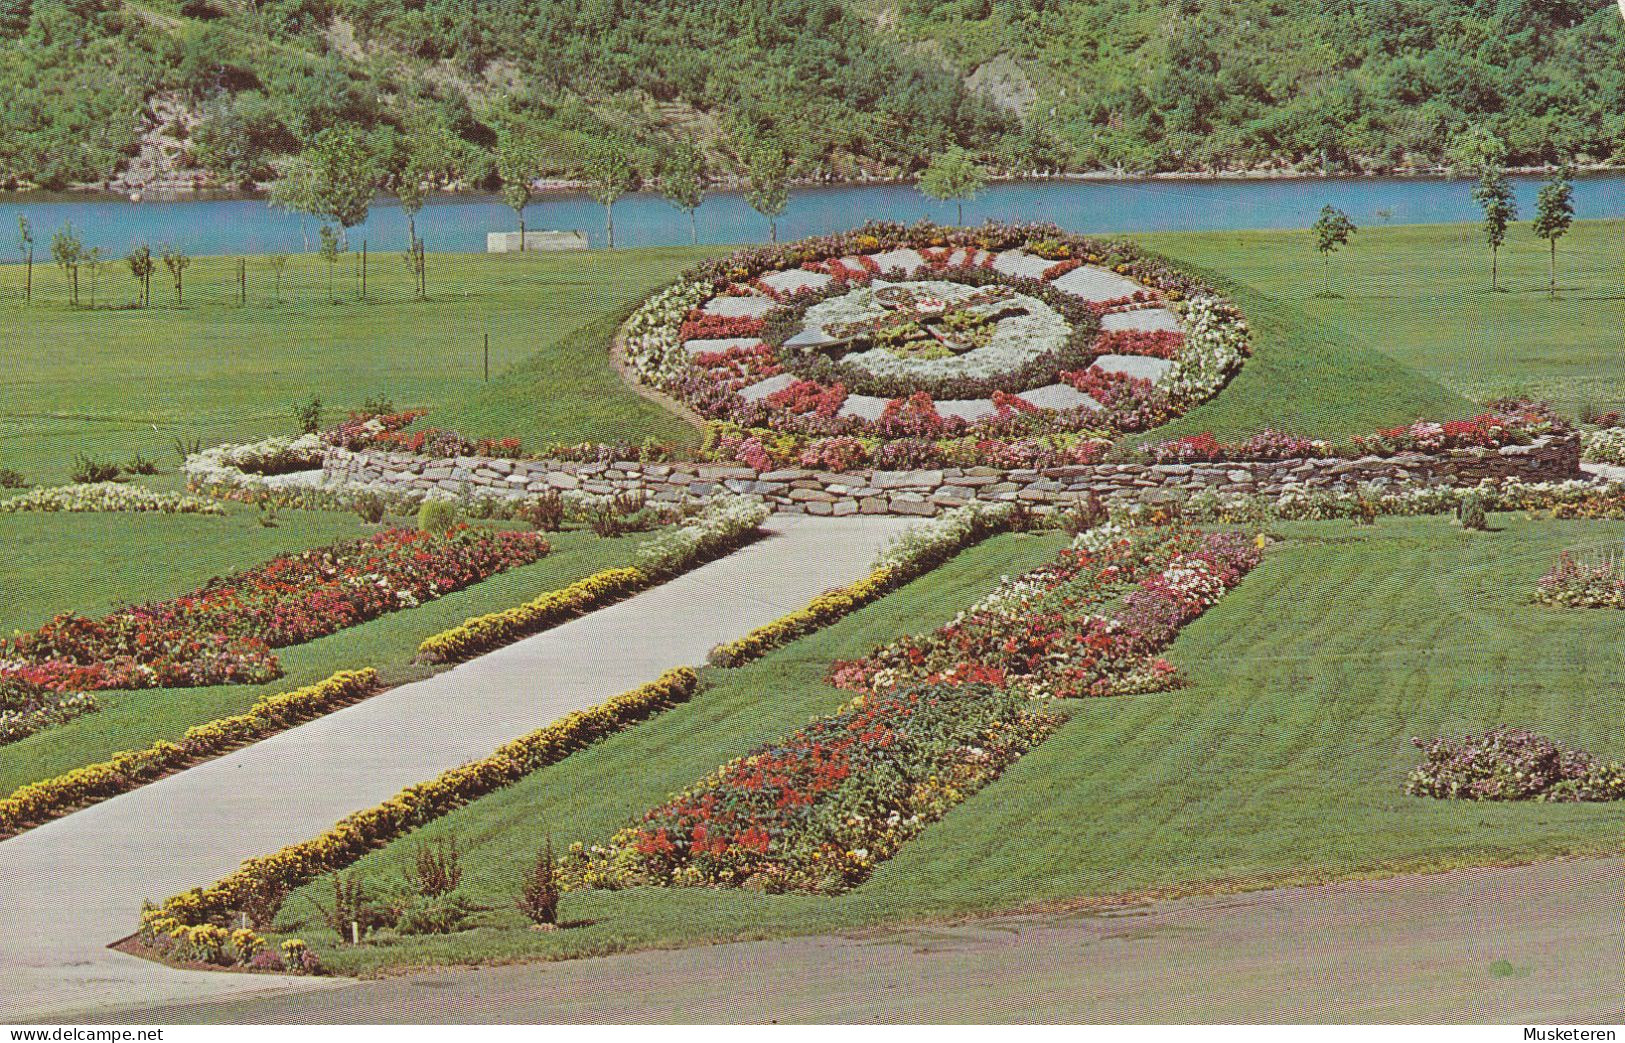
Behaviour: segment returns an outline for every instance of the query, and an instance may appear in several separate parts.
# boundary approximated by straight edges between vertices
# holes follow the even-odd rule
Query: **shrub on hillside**
[[[116,464],[95,459],[84,453],[78,453],[75,457],[73,466],[69,473],[70,480],[76,484],[92,484],[114,481],[120,476],[120,469]]]
[[[419,509],[417,521],[418,527],[423,532],[437,535],[449,532],[460,522],[460,512],[455,504],[444,500],[430,499],[423,502]]]

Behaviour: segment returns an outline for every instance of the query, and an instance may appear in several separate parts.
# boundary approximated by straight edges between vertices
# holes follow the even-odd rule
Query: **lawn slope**
[[[1625,806],[1469,805],[1406,798],[1401,785],[1416,756],[1409,738],[1508,723],[1532,727],[1606,756],[1625,757],[1625,728],[1618,716],[1625,613],[1552,611],[1527,603],[1536,579],[1564,546],[1625,537],[1625,525],[1534,521],[1506,516],[1496,532],[1471,535],[1437,519],[1387,519],[1371,530],[1335,523],[1282,526],[1283,541],[1241,587],[1185,632],[1171,654],[1193,683],[1168,694],[1065,704],[1072,717],[1060,732],[909,845],[860,888],[838,898],[696,889],[650,889],[570,895],[564,914],[585,924],[552,935],[529,932],[511,903],[523,865],[547,833],[558,842],[603,840],[634,816],[733,756],[843,702],[821,679],[826,663],[895,633],[932,626],[1007,574],[1052,554],[1058,538],[1001,537],[829,629],[741,670],[715,674],[717,686],[686,705],[476,803],[363,860],[357,868],[378,889],[399,878],[418,840],[455,834],[469,851],[466,893],[482,906],[477,929],[446,937],[387,939],[355,949],[334,946],[305,897],[324,897],[331,883],[320,880],[288,903],[281,926],[321,944],[332,967],[353,972],[427,963],[574,956],[617,949],[847,929],[880,922],[1112,896],[1193,891],[1541,858],[1576,851],[1619,850]]]
[[[1558,299],[1548,297],[1548,246],[1529,231],[1528,214],[1510,230],[1500,257],[1500,293],[1490,290],[1490,254],[1477,225],[1363,227],[1331,261],[1333,297],[1322,296],[1320,260],[1308,231],[1258,231],[1137,236],[1148,247],[1204,267],[1294,310],[1288,322],[1295,336],[1345,340],[1383,355],[1474,401],[1516,393],[1549,399],[1568,411],[1589,403],[1605,409],[1625,408],[1625,253],[1620,250],[1625,221],[1581,221],[1558,243]],[[1238,295],[1256,322],[1268,322],[1269,315]],[[1246,371],[1228,395],[1245,386]],[[1228,405],[1223,395],[1213,405],[1221,410]]]

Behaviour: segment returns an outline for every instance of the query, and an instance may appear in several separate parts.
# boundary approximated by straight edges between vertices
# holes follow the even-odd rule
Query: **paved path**
[[[805,604],[812,596],[865,575],[879,545],[908,523],[897,518],[795,519],[776,516],[766,523],[770,535],[739,552],[633,598],[417,683],[403,687],[0,843],[0,1023],[59,1011],[259,992],[334,988],[335,982],[176,971],[105,949],[131,932],[140,904],[216,879],[246,859],[313,836],[345,815],[488,752],[510,739],[654,678],[673,666],[701,663],[709,648]]]
[[[996,917],[953,926],[634,953],[563,963],[479,968],[352,983],[340,989],[275,1000],[234,1000],[111,1012],[114,1023],[271,1022],[599,1022],[868,1021],[1178,1022],[1619,1023],[1625,1020],[1625,917],[1625,859],[1612,858],[1342,883],[1164,903],[1097,916],[1079,913]]]

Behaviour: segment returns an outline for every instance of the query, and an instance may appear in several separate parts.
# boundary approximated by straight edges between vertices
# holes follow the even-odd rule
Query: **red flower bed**
[[[686,341],[696,339],[726,339],[758,336],[766,325],[763,319],[745,316],[731,317],[710,314],[693,310],[687,317],[680,329],[679,340]]]
[[[831,419],[836,415],[846,400],[847,392],[845,386],[838,383],[829,387],[812,380],[801,380],[768,396],[766,402],[769,406],[800,414],[810,414]]]
[[[390,529],[366,538],[275,558],[256,568],[213,580],[198,591],[172,600],[132,606],[96,620],[65,614],[34,632],[0,642],[0,671],[55,690],[193,686],[226,683],[260,683],[281,675],[273,649],[303,643],[400,609],[413,607],[506,570],[538,560],[550,551],[549,543],[537,533],[478,530],[460,526],[447,534],[431,534],[412,529]]]
[[[1186,339],[1182,332],[1163,330],[1114,330],[1102,332],[1096,339],[1094,346],[1099,355],[1109,354],[1143,356],[1169,360],[1178,359]]]
[[[876,865],[970,792],[983,785],[1047,735],[1058,722],[1042,712],[1028,699],[989,684],[946,681],[859,700],[836,714],[820,718],[778,742],[762,746],[644,816],[638,824],[616,835],[609,849],[573,850],[563,866],[567,881],[617,885],[747,885],[764,891],[840,891],[864,880]]]
[[[1055,697],[1098,696],[1164,689],[1177,682],[1171,667],[1156,656],[1173,641],[1180,627],[1203,612],[1257,564],[1261,553],[1251,540],[1239,534],[1165,528],[1124,530],[1064,550],[1056,561],[1008,583],[953,622],[927,635],[905,637],[858,660],[835,663],[829,676],[836,686],[859,691],[883,691],[898,685],[963,675],[966,670],[996,671],[1000,677],[1036,685]],[[1121,608],[1110,616],[1091,614],[1090,610],[1127,589]]]
[[[562,867],[569,886],[723,885],[774,891],[838,892],[866,879],[874,866],[1045,738],[1059,721],[1043,710],[1042,695],[1106,695],[1171,687],[1178,678],[1158,653],[1259,561],[1260,551],[1245,535],[1170,529],[1106,529],[1089,532],[1051,564],[1003,585],[981,604],[930,635],[898,642],[859,662],[834,664],[835,683],[863,693],[840,711],[757,748],[642,816],[603,847],[573,846]],[[1088,612],[1126,589],[1120,610],[1108,617]]]

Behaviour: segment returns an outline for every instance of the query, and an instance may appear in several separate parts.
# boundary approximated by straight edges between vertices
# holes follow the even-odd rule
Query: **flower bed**
[[[150,946],[161,946],[158,937],[179,928],[212,923],[223,926],[249,907],[262,907],[268,895],[281,895],[328,872],[343,869],[369,851],[489,793],[513,784],[541,767],[555,763],[579,749],[690,698],[698,688],[698,676],[688,668],[676,668],[652,682],[612,698],[588,710],[572,712],[553,723],[502,746],[486,758],[443,773],[435,779],[410,786],[383,803],[348,816],[321,836],[245,862],[240,869],[211,885],[186,891],[142,912],[139,937]]]
[[[605,570],[514,608],[467,619],[461,624],[423,640],[418,650],[418,660],[428,663],[458,662],[505,645],[646,589],[665,579],[732,550],[751,537],[769,512],[759,501],[733,497],[716,499],[691,521],[648,540],[639,550],[635,567]]]
[[[1484,801],[1598,802],[1625,799],[1625,765],[1615,761],[1603,765],[1588,753],[1560,748],[1548,738],[1523,730],[1497,727],[1480,736],[1466,735],[1460,739],[1412,740],[1426,758],[1408,777],[1404,790],[1413,796]]]
[[[989,597],[932,634],[896,642],[859,661],[833,664],[830,677],[838,685],[860,693],[850,704],[779,741],[762,745],[647,813],[604,845],[573,844],[560,868],[571,887],[741,886],[768,891],[838,892],[859,883],[884,859],[1042,740],[1059,722],[1042,708],[1048,696],[1121,694],[1165,689],[1178,683],[1172,667],[1158,657],[1184,625],[1210,607],[1259,560],[1260,548],[1241,535],[1178,529],[1125,529],[1107,524],[1085,532],[1051,564],[1000,585]],[[1126,590],[1117,612],[1105,617],[1087,612]]]
[[[1025,442],[1018,456],[1031,454],[1034,440],[1059,436],[1089,443],[1162,423],[1221,389],[1248,352],[1247,328],[1231,306],[1186,274],[1132,246],[1074,237],[1050,226],[992,225],[971,231],[881,223],[849,233],[741,252],[697,268],[636,311],[623,330],[627,357],[640,379],[674,396],[725,429],[709,445],[715,454],[767,470],[823,456],[825,442],[843,440],[842,459],[852,458],[851,440],[868,440],[861,462],[886,467],[882,446],[898,439],[919,440],[907,450],[908,466],[941,466],[947,459],[946,441],[991,452],[991,444]],[[1181,329],[1100,329],[1101,314],[1164,308],[1176,314]],[[711,300],[753,298],[766,317],[711,314],[703,308]],[[1137,376],[1135,367],[1093,365],[1103,355],[1159,359],[1154,380]],[[859,338],[844,359],[827,357],[829,329]],[[876,301],[875,285],[911,301],[889,315]],[[1092,301],[1089,287],[1115,285],[1139,285],[1128,295]],[[767,280],[807,272],[800,290],[775,289]],[[1095,283],[1067,283],[1086,266],[1097,272]],[[1034,269],[1040,245],[1057,263]]]
[[[313,640],[387,613],[416,606],[506,570],[533,562],[548,554],[551,545],[537,533],[480,531],[463,525],[440,535],[409,529],[392,529],[361,539],[275,558],[254,569],[223,577],[184,597],[126,608],[96,620],[64,614],[34,632],[0,642],[0,672],[57,690],[190,686],[225,683],[260,683],[280,676],[280,665],[271,650]]]
[[[1172,667],[1159,657],[1183,625],[1210,607],[1257,563],[1262,552],[1253,540],[1236,533],[1206,533],[1182,527],[1125,527],[1111,524],[1087,531],[1053,562],[1006,583],[950,623],[929,634],[902,638],[858,660],[835,663],[830,678],[840,688],[873,692],[937,679],[990,675],[1044,695],[1059,697],[1102,696],[1164,690],[1180,683]],[[1122,594],[1120,607],[1108,616],[1091,612]]]
[[[1023,694],[989,685],[936,683],[855,699],[838,713],[818,719],[780,741],[757,748],[642,817],[603,848],[571,847],[561,874],[570,886],[745,886],[769,892],[795,891],[838,892],[863,881],[876,865],[1043,739],[1059,722]]]
[[[1587,432],[1582,435],[1582,459],[1589,462],[1617,465],[1625,465],[1625,427],[1611,427],[1595,431]]]
[[[98,482],[29,490],[25,493],[0,500],[0,514],[35,512],[60,513],[110,513],[114,512],[180,514],[223,515],[227,512],[220,504],[197,496],[165,491],[155,491],[144,487],[113,482]]]
[[[0,673],[0,745],[16,741],[42,730],[98,710],[99,704],[95,697],[83,692],[55,691],[17,677]]]
[[[1431,484],[1369,485],[1350,490],[1314,490],[1267,494],[1220,493],[1206,488],[1184,498],[1154,504],[1123,500],[1108,501],[1114,515],[1128,522],[1164,521],[1177,516],[1192,522],[1246,523],[1350,519],[1366,521],[1381,516],[1416,516],[1457,513],[1466,498],[1479,497],[1487,511],[1549,511],[1557,518],[1625,518],[1625,482],[1604,483],[1587,480],[1532,482],[1509,479],[1459,487]]]
[[[1408,426],[1385,429],[1369,436],[1355,436],[1344,446],[1267,429],[1241,442],[1223,442],[1206,432],[1146,446],[1146,457],[1156,463],[1179,463],[1276,460],[1366,456],[1389,457],[1405,453],[1438,454],[1470,450],[1494,450],[1511,445],[1529,445],[1542,436],[1567,433],[1572,427],[1543,404],[1522,400],[1507,400],[1492,404],[1496,410],[1467,420],[1442,422],[1420,420]]]
[[[0,833],[12,833],[139,787],[198,760],[215,755],[294,726],[351,703],[377,689],[377,673],[370,669],[338,673],[314,685],[262,697],[247,712],[189,728],[178,742],[160,741],[143,750],[117,753],[112,759],[21,787],[0,801]]]
[[[1625,570],[1618,559],[1612,557],[1583,562],[1566,552],[1561,555],[1557,564],[1540,579],[1534,600],[1540,603],[1569,608],[1602,608],[1625,609]]]

